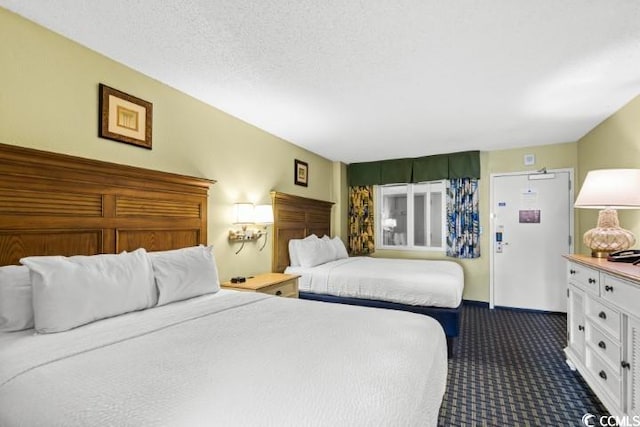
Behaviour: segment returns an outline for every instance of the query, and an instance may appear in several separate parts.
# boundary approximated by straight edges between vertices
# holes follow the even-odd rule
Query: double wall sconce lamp
[[[270,205],[254,205],[251,203],[236,203],[233,207],[233,224],[241,227],[229,231],[229,242],[242,242],[241,247],[234,253],[238,254],[243,249],[246,241],[256,241],[264,236],[264,242],[259,250],[262,251],[266,245],[267,241],[267,225],[272,224],[274,220],[272,206]]]

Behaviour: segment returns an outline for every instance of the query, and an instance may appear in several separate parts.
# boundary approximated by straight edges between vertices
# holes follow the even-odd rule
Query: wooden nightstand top
[[[247,279],[244,283],[232,283],[228,281],[221,284],[223,288],[258,291],[263,288],[289,281],[299,278],[299,275],[279,273],[263,273]]]

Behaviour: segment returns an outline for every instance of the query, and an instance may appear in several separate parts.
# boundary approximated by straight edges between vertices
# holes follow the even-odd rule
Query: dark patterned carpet
[[[454,346],[455,356],[449,362],[448,382],[439,418],[438,426],[579,426],[583,415],[588,412],[599,416],[609,414],[577,372],[571,371],[566,364],[563,349],[566,344],[566,315],[503,309],[489,310],[487,305],[466,304],[463,309],[461,334]]]

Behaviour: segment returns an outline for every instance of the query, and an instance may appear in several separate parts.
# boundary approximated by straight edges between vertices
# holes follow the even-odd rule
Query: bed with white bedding
[[[274,297],[265,295],[221,290],[216,293],[103,320],[57,334],[34,334],[33,330],[0,334],[0,425],[4,427],[25,426],[194,426],[203,425],[244,426],[267,425],[280,426],[395,425],[418,426],[436,425],[439,408],[444,391],[447,371],[445,337],[438,323],[426,317],[412,314]]]
[[[272,271],[301,274],[299,298],[338,303],[401,310],[422,314],[435,318],[442,326],[446,334],[449,357],[454,355],[454,340],[460,333],[461,312],[464,277],[462,267],[453,261],[441,260],[407,260],[370,257],[349,257],[343,242],[337,236],[332,239],[327,236],[331,229],[331,203],[272,191],[275,221]]]
[[[332,261],[312,267],[287,267],[285,272],[300,275],[299,286],[301,292],[332,295],[342,297],[360,298],[385,301],[418,306],[429,306],[447,308],[456,308],[461,304],[464,279],[462,268],[454,262],[442,261],[396,259],[366,257],[351,257]]]

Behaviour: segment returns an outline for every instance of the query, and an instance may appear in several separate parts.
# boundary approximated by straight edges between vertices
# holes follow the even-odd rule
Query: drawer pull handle
[[[605,320],[606,320],[607,317],[605,312],[603,311],[601,311],[598,316],[602,319]]]
[[[585,329],[583,325],[578,325],[578,330],[580,331],[584,331],[584,329]]]
[[[624,361],[621,362],[621,367],[625,369],[630,369],[630,364],[628,362]]]
[[[613,292],[613,286],[606,285],[605,287],[605,291],[608,292]]]
[[[281,290],[277,290],[279,291],[276,291],[275,295],[278,296],[282,295],[282,291]]]
[[[605,380],[607,379],[607,375],[604,371],[600,371],[599,374],[600,377]]]
[[[570,268],[569,273],[572,275],[576,274],[576,270],[572,269],[571,270]]]
[[[596,279],[590,278],[589,277],[588,281],[591,285],[592,284],[596,283]]]
[[[606,343],[604,341],[600,341],[598,344],[598,346],[602,349],[606,349]]]

